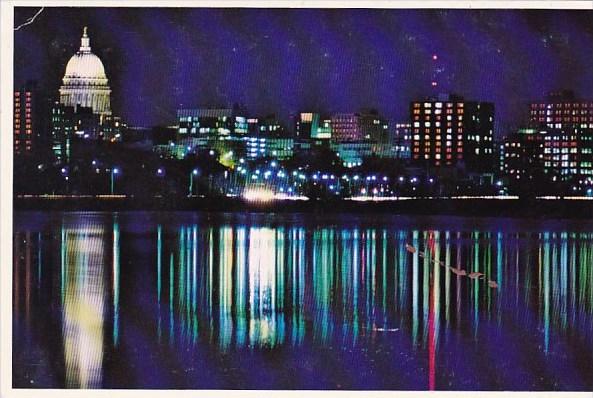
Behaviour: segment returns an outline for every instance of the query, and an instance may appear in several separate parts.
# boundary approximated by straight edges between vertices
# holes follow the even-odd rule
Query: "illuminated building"
[[[271,115],[259,119],[259,130],[258,135],[270,136],[281,137],[285,136],[285,131],[282,125],[275,115]]]
[[[545,100],[530,105],[530,116],[529,127],[539,130],[539,142],[535,156],[541,160],[544,174],[550,176],[552,180],[559,179],[565,181],[575,178],[577,183],[588,185],[593,184],[593,101],[579,100],[572,91],[565,91],[549,93]]]
[[[236,109],[180,109],[177,113],[179,123],[176,142],[165,143],[161,142],[153,148],[163,157],[182,159],[189,154],[204,151],[213,151],[220,162],[230,167],[238,158],[244,157],[248,159],[264,158],[287,159],[293,155],[294,140],[285,136],[285,132],[280,122],[272,115],[262,118],[255,118],[238,115]]]
[[[416,163],[426,164],[437,167],[464,164],[468,171],[488,171],[492,168],[494,160],[493,139],[494,107],[492,103],[484,102],[466,101],[462,98],[452,95],[432,99],[412,102],[410,107],[412,126],[412,160]]]
[[[521,129],[516,133],[506,138],[504,142],[504,159],[502,167],[504,174],[513,179],[544,177],[551,181],[567,181],[575,178],[580,178],[579,183],[589,185],[593,179],[593,129],[566,128],[562,129]]]
[[[551,93],[542,101],[531,104],[528,128],[524,128],[506,138],[503,143],[504,157],[501,168],[505,175],[513,180],[541,178],[551,181],[569,181],[573,180],[580,185],[589,185],[593,183],[593,101],[577,100],[571,91],[564,91],[559,93]]]
[[[113,142],[122,140],[127,128],[127,124],[118,116],[109,115],[104,117],[102,122],[100,134],[104,140],[107,140]]]
[[[234,133],[237,134],[247,134],[249,130],[249,123],[247,118],[243,116],[234,116]]]
[[[322,119],[319,113],[312,113],[300,113],[299,118],[296,123],[296,137],[304,139],[310,138],[313,139],[330,139],[332,136],[332,123],[331,119]]]
[[[333,142],[359,141],[364,138],[360,124],[359,115],[352,113],[343,113],[341,114],[334,114],[331,118],[332,134],[331,138]]]
[[[245,144],[246,157],[249,159],[264,158],[272,158],[278,160],[285,160],[291,158],[294,152],[294,139],[286,137],[243,137],[242,139]]]
[[[118,117],[111,115],[106,115],[102,116],[97,114],[90,108],[80,106],[75,110],[73,106],[68,106],[55,102],[51,110],[50,120],[51,138],[51,148],[54,156],[59,162],[68,163],[71,157],[71,146],[73,138],[86,139],[105,139],[113,142],[122,140],[123,132],[126,127],[125,123]]]
[[[91,108],[94,114],[107,115],[111,114],[110,95],[111,91],[103,64],[97,56],[91,52],[90,41],[86,26],[83,31],[80,48],[78,52],[72,56],[67,64],[62,86],[59,91],[60,95],[60,104],[74,107],[76,112],[79,106]]]
[[[389,125],[388,121],[379,116],[378,112],[375,110],[364,110],[359,116],[359,124],[362,134],[364,140],[372,142],[372,150],[374,154],[380,157],[395,157],[389,141]]]
[[[74,132],[76,137],[87,139],[91,139],[95,140],[99,138],[100,134],[100,126],[101,120],[99,115],[95,114],[91,108],[79,106],[75,109],[74,116]]]
[[[13,126],[14,142],[14,154],[17,156],[31,154],[40,135],[39,128],[40,130],[39,120],[37,116],[37,99],[36,86],[34,82],[30,82],[14,92],[14,122]]]
[[[360,141],[349,141],[335,142],[331,143],[331,149],[337,153],[341,160],[344,166],[349,168],[359,166],[363,164],[364,158],[374,155],[374,149],[373,142],[362,140]]]
[[[91,52],[90,39],[85,26],[78,53],[72,56],[67,64],[62,86],[59,90],[60,98],[58,107],[54,106],[51,119],[52,145],[53,152],[58,159],[67,161],[69,154],[70,139],[74,137],[93,140],[102,139],[113,142],[122,140],[126,124],[117,116],[112,115],[110,100],[111,91],[103,64],[99,58]]]
[[[523,129],[512,135],[505,138],[501,147],[501,161],[500,168],[503,174],[513,179],[518,180],[522,178],[527,178],[527,173],[532,174],[537,167],[539,160],[537,155],[537,148],[539,145],[537,141],[539,137],[534,130]]]
[[[296,122],[296,136],[300,138],[312,138],[314,134],[316,134],[318,126],[320,121],[320,117],[319,113],[313,113],[310,112],[306,113],[300,113],[300,114]]]
[[[283,127],[275,117],[253,118],[239,115],[232,109],[181,109],[177,111],[179,125],[175,142],[159,142],[152,149],[164,158],[170,158],[183,159],[189,154],[197,153],[202,151],[213,152],[221,163],[230,166],[238,159],[243,157],[249,159],[264,158],[287,159],[293,155],[294,140],[285,136]]]
[[[405,159],[409,159],[411,156],[411,134],[412,132],[410,123],[396,123],[394,127],[394,133],[391,142],[392,149],[395,154],[394,158]]]
[[[254,135],[258,134],[259,130],[259,120],[260,119],[251,117],[252,118],[247,118],[246,123],[247,121],[247,134],[250,135]]]
[[[331,119],[327,118],[325,118],[320,120],[320,123],[315,134],[313,134],[311,138],[316,140],[331,139],[332,135],[332,123]]]
[[[63,163],[68,163],[70,158],[70,153],[71,141],[73,137],[75,129],[74,107],[64,105],[56,102],[52,108],[50,121],[51,125],[51,141],[53,156],[59,161]]]
[[[234,131],[235,123],[232,109],[179,109],[177,113],[179,125],[178,132],[179,138],[190,136],[196,136],[212,134],[213,135],[228,135]]]
[[[586,101],[578,100],[572,91],[566,90],[565,91],[549,93],[544,100],[530,104],[530,113],[529,126],[535,128],[541,128],[541,127],[561,129],[567,126],[577,126],[583,128],[593,128],[593,101]]]

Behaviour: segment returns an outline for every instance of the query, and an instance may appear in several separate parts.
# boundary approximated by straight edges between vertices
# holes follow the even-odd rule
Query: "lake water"
[[[292,215],[124,212],[120,213],[66,213],[16,212],[14,216],[13,307],[13,386],[22,388],[337,389],[459,390],[593,390],[593,222],[530,221],[439,217],[404,217],[297,214]]]

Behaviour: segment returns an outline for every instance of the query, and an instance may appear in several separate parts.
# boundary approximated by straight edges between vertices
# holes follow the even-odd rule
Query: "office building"
[[[493,131],[494,127],[494,104],[486,102],[467,101],[460,97],[453,95],[447,95],[420,101],[412,102],[410,108],[412,127],[412,159],[414,163],[434,167],[463,165],[469,172],[483,172],[492,171],[494,164]]]

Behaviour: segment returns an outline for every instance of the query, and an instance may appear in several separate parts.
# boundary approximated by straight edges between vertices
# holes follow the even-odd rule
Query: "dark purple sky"
[[[308,9],[276,10],[272,9],[90,8],[47,8],[33,23],[15,32],[15,84],[34,78],[52,95],[56,95],[68,60],[79,46],[82,27],[88,24],[93,52],[103,60],[111,84],[114,113],[122,115],[131,125],[147,126],[174,122],[177,107],[218,106],[242,102],[254,116],[275,112],[283,121],[297,111],[348,112],[371,106],[395,121],[407,121],[409,100],[434,94],[430,84],[436,66],[440,91],[458,93],[468,98],[495,102],[499,134],[507,133],[505,126],[522,123],[529,100],[540,98],[548,91],[563,88],[573,89],[582,98],[593,99],[593,11],[529,10],[426,10]],[[15,8],[15,26],[35,13],[37,8]],[[438,62],[432,62],[432,54],[439,54]]]

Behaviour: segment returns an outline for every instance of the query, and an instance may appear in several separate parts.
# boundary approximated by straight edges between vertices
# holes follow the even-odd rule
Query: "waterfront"
[[[589,221],[542,221],[448,217],[412,217],[327,215],[172,212],[15,212],[13,248],[13,387],[85,388],[383,389],[426,390],[593,390],[593,223]],[[484,279],[470,279],[459,271],[484,273]],[[496,281],[497,288],[489,287],[488,281]]]

